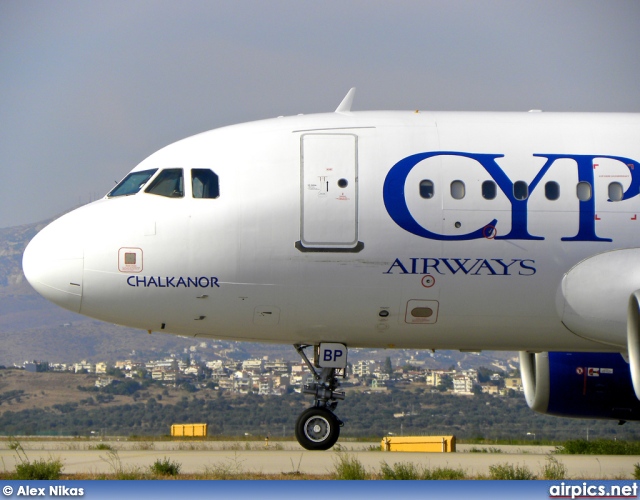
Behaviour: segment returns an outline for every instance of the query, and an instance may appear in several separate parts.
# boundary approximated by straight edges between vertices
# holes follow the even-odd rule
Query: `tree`
[[[185,390],[190,393],[195,392],[198,390],[193,384],[189,382],[184,382],[186,383],[181,384],[181,388]]]
[[[201,381],[212,378],[213,370],[207,367],[205,363],[201,362],[202,363],[198,363],[199,371],[199,373],[197,378],[200,382]]]
[[[386,357],[383,368],[383,373],[387,374],[390,376],[394,375],[393,374],[393,368],[390,357]]]
[[[123,382],[115,381],[111,384],[103,388],[102,387],[102,392],[109,394],[122,395],[132,395],[136,393],[142,386],[138,382],[131,380],[127,380]]]
[[[36,368],[36,372],[48,372],[50,368],[49,367],[49,363],[46,361],[40,361],[42,362],[35,361]]]
[[[108,367],[106,370],[106,374],[113,377],[120,378],[125,378],[124,374],[120,368],[112,367]]]
[[[482,366],[477,369],[478,379],[478,381],[483,383],[491,381],[490,380],[490,376],[498,372]]]
[[[442,375],[441,380],[440,384],[435,388],[438,390],[442,392],[443,392],[449,389],[453,389],[453,382],[452,378],[448,375]]]

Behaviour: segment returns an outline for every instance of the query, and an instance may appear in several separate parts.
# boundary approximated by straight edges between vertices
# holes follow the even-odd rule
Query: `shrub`
[[[170,460],[167,458],[165,456],[163,460],[157,459],[150,467],[150,471],[152,474],[164,476],[176,476],[180,473],[181,464]]]
[[[454,469],[446,467],[437,467],[433,469],[425,469],[422,475],[422,479],[429,480],[458,480],[467,478],[465,472],[461,469]]]
[[[391,466],[385,462],[381,462],[381,478],[385,480],[416,480],[421,478],[421,471],[416,466],[416,465],[410,462],[400,462],[396,463]]]
[[[560,454],[578,454],[601,455],[640,455],[640,443],[619,441],[604,440],[602,439],[589,441],[581,439],[579,440],[570,440],[565,442],[563,446],[556,447],[555,453]]]
[[[90,446],[90,449],[95,450],[111,450],[113,449],[111,445],[104,443],[100,443],[94,446]]]
[[[399,462],[390,466],[386,462],[382,462],[380,475],[381,479],[388,480],[456,480],[465,479],[466,475],[462,469],[454,469],[446,467],[437,467],[432,469],[419,467],[412,463]]]
[[[16,469],[13,478],[19,480],[56,480],[60,478],[61,471],[63,467],[62,460],[50,458],[47,460],[41,459],[34,461],[30,461],[19,441],[10,438],[9,448],[15,451],[18,459],[20,463],[16,465]]]
[[[118,450],[107,450],[107,458],[100,456],[101,460],[107,463],[112,469],[115,479],[120,480],[136,480],[145,479],[144,475],[139,467],[127,467],[123,466],[122,462],[117,451]]]
[[[334,460],[334,474],[335,479],[346,480],[363,480],[369,478],[364,467],[360,461],[355,457],[348,454],[343,454],[339,453],[337,456],[337,460]]]
[[[54,459],[50,458],[47,460],[41,459],[33,461],[25,461],[16,465],[16,470],[13,478],[17,480],[59,480],[63,466],[63,465],[60,459]]]
[[[205,466],[204,471],[205,476],[207,476],[213,479],[220,479],[224,480],[231,479],[242,479],[246,473],[243,467],[244,460],[239,460],[237,453],[234,453],[234,459],[228,458],[223,462],[219,462],[210,466]]]
[[[547,459],[547,463],[543,466],[542,473],[542,478],[546,480],[561,480],[566,478],[567,472],[567,468],[564,464],[560,462],[554,457],[548,455]]]
[[[468,450],[469,453],[501,453],[501,449],[494,447],[484,448],[480,448],[474,447]]]
[[[497,480],[527,480],[536,479],[536,476],[525,466],[514,466],[511,464],[506,463],[502,464],[489,465],[490,479]]]

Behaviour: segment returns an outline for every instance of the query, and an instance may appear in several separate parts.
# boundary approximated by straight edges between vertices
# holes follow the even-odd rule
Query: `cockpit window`
[[[184,196],[183,169],[165,169],[160,172],[145,191],[147,193],[166,197],[179,198]]]
[[[126,196],[138,193],[140,190],[158,169],[151,169],[148,170],[133,172],[127,175],[107,196],[109,197]]]
[[[192,192],[193,198],[219,198],[219,180],[218,175],[211,170],[207,169],[192,169]]]

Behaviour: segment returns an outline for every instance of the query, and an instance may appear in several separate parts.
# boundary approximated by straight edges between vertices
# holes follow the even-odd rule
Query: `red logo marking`
[[[496,227],[492,225],[488,225],[484,227],[483,232],[483,236],[487,239],[493,239],[496,237],[497,233]]]
[[[422,286],[426,288],[429,288],[435,285],[435,278],[431,275],[426,275],[422,277]]]

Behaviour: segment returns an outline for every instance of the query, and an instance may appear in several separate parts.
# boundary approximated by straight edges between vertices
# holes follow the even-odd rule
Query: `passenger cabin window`
[[[130,173],[106,196],[111,197],[126,196],[138,193],[140,190],[158,169],[152,169]]]
[[[459,200],[465,197],[465,185],[462,181],[458,180],[452,182],[450,187],[451,191],[451,196],[455,199]]]
[[[614,202],[623,200],[623,188],[621,184],[617,182],[611,182],[608,187],[608,195],[610,200]]]
[[[560,195],[560,187],[558,183],[554,181],[550,181],[545,184],[545,195],[548,200],[554,201],[559,199]]]
[[[165,169],[160,172],[156,178],[152,181],[150,185],[145,191],[147,193],[167,197],[176,198],[180,198],[184,196],[183,169]]]
[[[528,198],[528,186],[526,182],[522,181],[516,181],[513,186],[513,195],[516,200],[524,200]]]
[[[496,183],[490,180],[482,182],[482,195],[484,199],[491,200],[495,199],[497,194]]]
[[[420,196],[425,199],[431,199],[434,195],[434,183],[430,180],[421,180],[419,187]]]
[[[580,201],[586,201],[590,200],[592,195],[592,191],[590,183],[582,181],[577,184],[577,196]]]
[[[202,198],[213,199],[219,197],[219,176],[209,169],[192,169],[191,173],[192,179],[192,194],[193,198]]]

